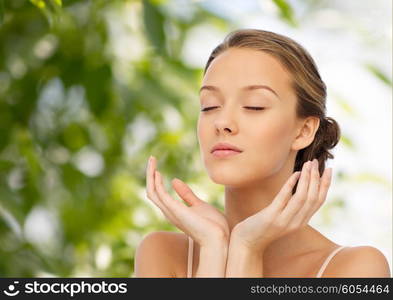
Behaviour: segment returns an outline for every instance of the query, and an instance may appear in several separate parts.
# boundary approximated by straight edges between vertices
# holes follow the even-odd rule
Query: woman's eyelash
[[[245,108],[253,110],[262,110],[265,108],[263,107],[252,107],[246,106]],[[212,107],[208,107],[201,110],[202,111],[208,111],[218,107],[219,106],[214,106]]]
[[[263,107],[246,107],[244,108],[255,110],[262,110],[265,108]]]
[[[218,106],[214,106],[212,107],[207,107],[200,110],[202,111],[208,111],[217,107]]]

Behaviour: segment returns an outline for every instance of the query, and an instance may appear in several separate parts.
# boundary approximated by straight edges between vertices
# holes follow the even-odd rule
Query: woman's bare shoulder
[[[157,231],[147,234],[139,244],[135,254],[135,277],[145,277],[144,274],[152,274],[146,277],[178,277],[179,271],[183,269],[187,259],[187,252],[188,244],[187,237],[184,233],[164,231]]]
[[[389,264],[384,254],[377,248],[370,246],[358,246],[354,247],[346,247],[338,252],[329,263],[324,273],[323,277],[340,277],[344,278],[363,277],[391,277]]]

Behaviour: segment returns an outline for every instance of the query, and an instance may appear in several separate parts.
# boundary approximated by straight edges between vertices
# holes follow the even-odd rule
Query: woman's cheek
[[[197,135],[200,151],[201,154],[204,159],[205,157],[205,155],[207,155],[209,149],[206,148],[210,145],[208,145],[208,127],[203,120],[198,120],[197,131]]]

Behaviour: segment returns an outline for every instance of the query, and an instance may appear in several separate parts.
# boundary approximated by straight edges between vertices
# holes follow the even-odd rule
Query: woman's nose
[[[216,133],[219,134],[229,133],[233,134],[237,132],[237,126],[233,116],[229,113],[222,112],[219,117],[215,120],[215,123]]]

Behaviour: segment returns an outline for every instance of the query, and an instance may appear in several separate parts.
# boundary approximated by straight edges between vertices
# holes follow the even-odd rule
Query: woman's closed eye
[[[253,110],[262,110],[266,108],[262,107],[253,107],[245,106],[245,108]]]
[[[262,110],[265,108],[263,107],[257,107],[245,106],[244,108],[252,110]],[[211,106],[213,107],[207,107],[200,110],[203,112],[208,111],[218,107],[219,106]]]

